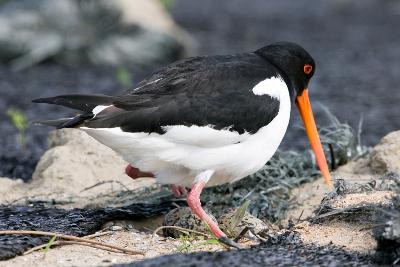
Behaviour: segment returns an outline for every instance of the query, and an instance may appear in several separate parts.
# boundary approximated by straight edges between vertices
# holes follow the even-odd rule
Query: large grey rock
[[[58,188],[62,188],[64,192],[69,192],[77,194],[85,188],[100,182],[110,180],[114,180],[123,183],[130,181],[130,178],[123,173],[127,163],[120,158],[115,152],[99,143],[82,131],[74,129],[63,129],[50,133],[49,138],[50,149],[44,154],[38,163],[32,178],[33,183],[49,184],[54,183]]]
[[[349,175],[358,180],[369,180],[376,179],[380,175],[391,172],[400,173],[400,131],[396,131],[388,134],[380,140],[380,142],[374,147],[370,151],[366,156],[354,161],[352,161],[343,166],[339,167],[334,174],[335,177],[345,177]]]
[[[373,149],[370,156],[370,165],[373,171],[379,174],[383,174],[389,172],[395,172],[400,173],[400,131],[397,131],[390,133],[383,138],[381,140]]]
[[[190,49],[192,42],[186,33],[177,26],[158,1],[154,0],[97,0],[87,0],[83,1],[75,0],[38,0],[34,1],[26,0],[0,1],[0,61],[11,63],[14,68],[18,69],[30,66],[49,58],[72,64],[87,62],[100,65],[136,65],[145,66],[169,62],[186,54]]]
[[[131,190],[150,185],[154,183],[154,179],[138,179],[134,180],[127,176],[124,171],[127,164],[122,158],[109,148],[101,144],[84,132],[76,129],[62,129],[51,132],[49,136],[49,148],[41,158],[36,167],[30,183],[15,182],[8,179],[0,179],[0,187],[4,187],[0,190],[0,203],[6,203],[12,201],[28,198],[32,199],[65,201],[74,200],[71,205],[79,207],[89,204],[85,200],[94,198],[100,195],[127,189]]]

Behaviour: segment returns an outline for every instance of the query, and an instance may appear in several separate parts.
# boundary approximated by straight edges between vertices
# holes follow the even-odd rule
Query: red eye
[[[305,64],[304,67],[304,73],[308,75],[312,72],[312,66],[308,64]]]

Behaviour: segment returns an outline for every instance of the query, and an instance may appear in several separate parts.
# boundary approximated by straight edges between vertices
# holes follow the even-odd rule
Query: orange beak
[[[296,98],[296,103],[305,126],[305,129],[309,138],[311,145],[316,157],[317,163],[324,178],[326,184],[331,185],[332,183],[330,174],[327,162],[324,153],[320,139],[318,133],[314,118],[311,105],[308,94],[308,89],[304,89],[303,93]]]

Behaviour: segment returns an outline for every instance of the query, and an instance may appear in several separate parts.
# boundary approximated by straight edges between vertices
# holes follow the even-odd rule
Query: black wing
[[[238,55],[228,56],[196,57],[177,62],[153,74],[147,79],[143,80],[135,89],[128,91],[126,95],[108,98],[106,103],[114,106],[105,109],[96,115],[81,122],[80,126],[99,128],[121,127],[123,131],[136,132],[163,132],[162,127],[168,125],[196,125],[200,126],[213,125],[216,130],[229,127],[233,130],[242,133],[246,131],[253,132],[266,125],[276,116],[279,110],[279,101],[267,95],[257,96],[253,94],[252,89],[260,81],[278,74],[278,70],[266,61],[254,54],[249,53]],[[91,102],[87,95],[85,100],[80,100],[80,107],[84,101]],[[99,96],[94,99],[99,101]],[[77,126],[76,121],[72,126]],[[70,107],[74,105],[68,102]],[[93,105],[88,104],[92,109]]]

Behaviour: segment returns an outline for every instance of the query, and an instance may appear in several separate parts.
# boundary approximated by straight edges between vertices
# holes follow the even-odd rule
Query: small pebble
[[[113,226],[111,226],[110,229],[112,231],[118,231],[123,230],[123,227],[115,225]]]

